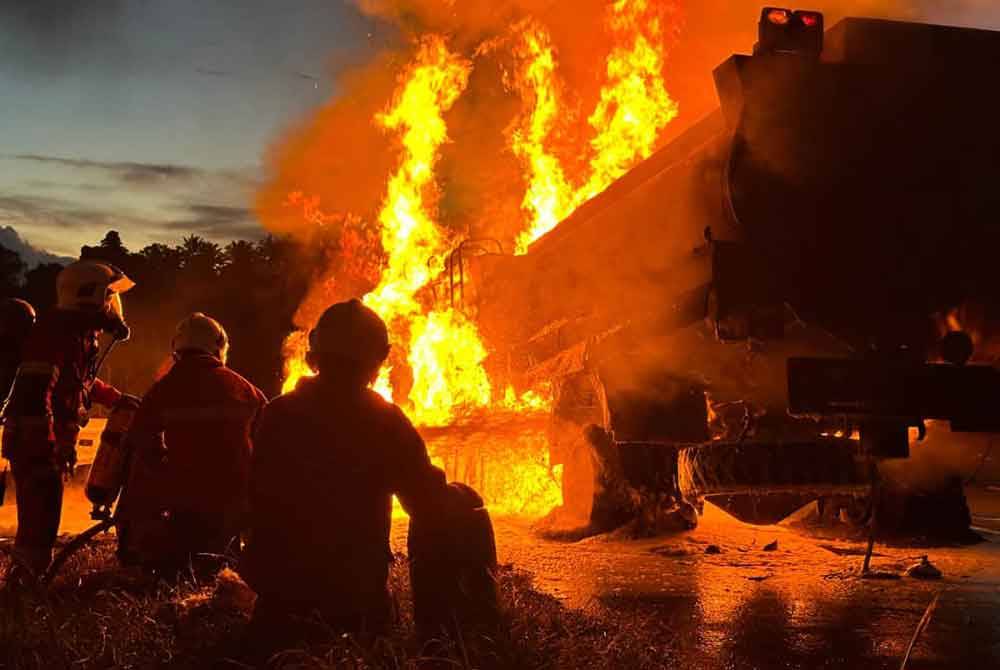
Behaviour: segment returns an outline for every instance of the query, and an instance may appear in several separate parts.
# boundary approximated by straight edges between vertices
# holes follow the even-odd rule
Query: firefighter
[[[118,510],[119,556],[126,563],[137,563],[154,570],[175,571],[191,565],[209,567],[217,563],[214,558],[238,548],[237,539],[245,525],[252,425],[266,402],[263,392],[226,365],[229,342],[226,331],[217,321],[201,313],[193,313],[178,324],[172,342],[173,366],[146,393],[128,431],[128,448],[131,452],[131,468]]]
[[[86,422],[92,402],[111,408],[128,398],[96,377],[102,358],[99,336],[106,332],[115,342],[128,339],[129,330],[124,320],[120,295],[135,286],[121,271],[107,264],[94,261],[79,261],[66,266],[57,277],[57,303],[54,309],[42,315],[25,342],[22,358],[5,413],[2,446],[3,456],[9,460],[17,492],[17,531],[14,549],[15,565],[11,573],[17,583],[32,583],[48,568],[60,521],[64,478],[72,475],[76,461],[76,442],[81,425]]]
[[[239,572],[258,595],[249,638],[252,642],[278,647],[298,641],[295,636],[307,634],[291,623],[318,612],[328,626],[344,631],[379,633],[390,623],[390,601],[386,583],[392,557],[389,546],[392,494],[397,495],[404,508],[413,518],[432,519],[439,515],[451,493],[442,471],[432,465],[423,441],[402,411],[370,388],[389,352],[388,330],[377,314],[356,299],[330,306],[310,335],[307,361],[318,375],[302,379],[295,390],[272,401],[262,414],[255,434],[250,489],[251,509],[250,540]]]
[[[31,304],[24,300],[11,298],[0,302],[0,414],[7,400],[20,364],[24,345],[36,321],[36,313]]]

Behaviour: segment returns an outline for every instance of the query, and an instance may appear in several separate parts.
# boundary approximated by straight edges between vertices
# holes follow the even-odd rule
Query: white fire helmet
[[[89,260],[81,260],[68,265],[60,271],[56,279],[57,299],[57,307],[61,309],[80,311],[100,311],[124,323],[123,307],[120,296],[136,285],[121,271],[110,264]]]
[[[214,319],[200,312],[195,312],[184,319],[178,324],[172,343],[172,349],[175,356],[187,351],[192,351],[208,354],[217,358],[224,363],[227,359],[229,346],[228,336],[222,325]]]

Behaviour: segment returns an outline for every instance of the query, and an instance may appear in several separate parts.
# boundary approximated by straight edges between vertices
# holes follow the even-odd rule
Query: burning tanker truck
[[[956,432],[1000,430],[1000,373],[973,361],[973,339],[945,316],[966,304],[1000,308],[995,256],[1000,250],[1000,123],[1000,90],[982,80],[982,65],[1000,60],[1000,32],[851,18],[824,32],[822,14],[764,9],[753,56],[733,55],[713,72],[721,107],[581,207],[519,257],[495,253],[491,245],[468,241],[450,257],[448,280],[453,304],[474,315],[493,352],[492,365],[520,389],[551,383],[555,397],[549,436],[552,462],[563,466],[564,509],[600,528],[611,528],[638,516],[649,521],[707,499],[748,523],[774,523],[815,499],[823,512],[862,523],[883,500],[883,517],[901,519],[912,494],[894,473],[931,420]],[[960,491],[942,494],[943,483],[930,495],[938,512],[965,505]]]

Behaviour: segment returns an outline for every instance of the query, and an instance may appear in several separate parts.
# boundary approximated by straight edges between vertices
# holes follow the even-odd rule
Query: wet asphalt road
[[[497,540],[501,559],[534,574],[536,587],[594,616],[635,625],[661,641],[670,640],[671,657],[664,659],[664,668],[735,669],[851,668],[855,670],[899,668],[912,634],[931,600],[941,594],[929,625],[916,645],[907,668],[1000,668],[1000,534],[989,536],[989,541],[972,547],[920,549],[877,546],[873,568],[898,576],[925,554],[944,573],[943,580],[923,581],[904,576],[893,580],[859,579],[863,544],[805,537],[784,526],[755,527],[743,524],[709,506],[698,530],[674,537],[632,541],[600,537],[572,543],[540,540],[525,522],[497,520]],[[1000,494],[989,494],[987,508],[978,500],[978,518],[1000,516]],[[720,554],[705,553],[709,544],[719,546]],[[762,549],[777,539],[775,551]]]
[[[756,527],[740,523],[710,505],[695,532],[644,540],[627,540],[604,536],[573,542],[559,542],[540,538],[527,520],[495,519],[500,561],[532,573],[536,587],[558,599],[566,606],[618,624],[634,626],[669,650],[662,667],[713,670],[847,668],[854,670],[898,669],[913,632],[932,598],[941,595],[936,609],[907,666],[912,670],[945,668],[1000,669],[1000,488],[968,491],[976,527],[995,530],[984,543],[970,547],[921,549],[877,546],[873,568],[898,575],[925,554],[945,575],[938,581],[922,581],[907,577],[894,580],[863,580],[858,577],[864,544],[807,537],[785,526]],[[81,492],[72,489],[67,496],[62,532],[78,532],[91,524]],[[0,507],[0,536],[14,533],[14,507]],[[394,546],[405,548],[405,520],[394,523]],[[716,545],[722,553],[706,554],[708,545]],[[763,548],[777,539],[774,552]]]

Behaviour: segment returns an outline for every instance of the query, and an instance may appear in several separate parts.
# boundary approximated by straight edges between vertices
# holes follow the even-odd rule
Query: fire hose
[[[86,545],[98,535],[109,530],[116,524],[116,520],[113,516],[109,516],[76,536],[57,553],[42,578],[42,584],[49,584],[69,558]]]

